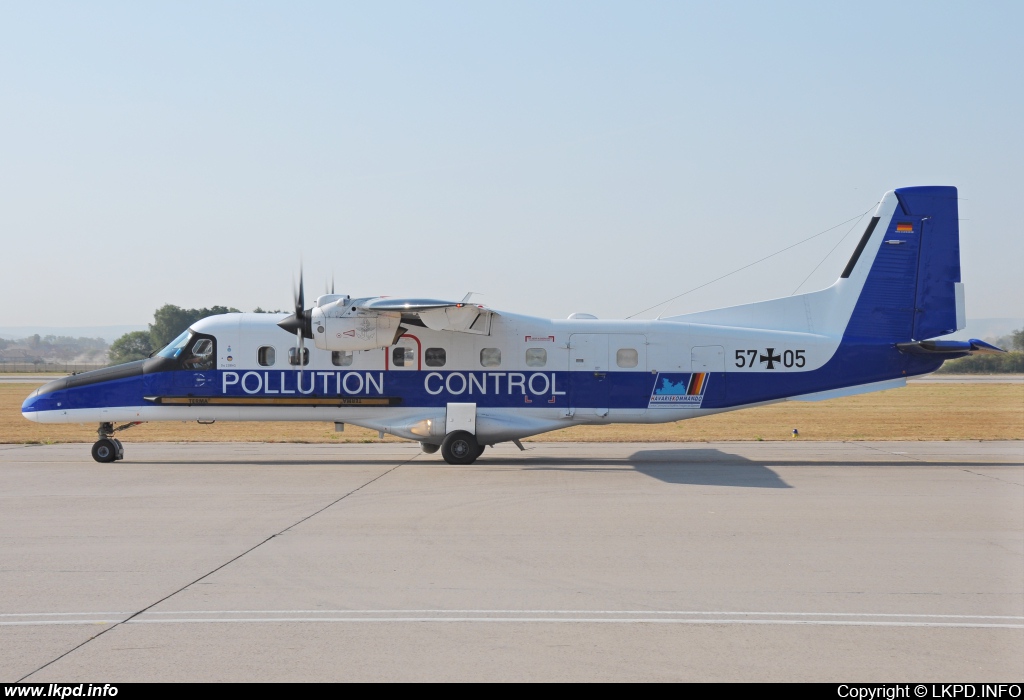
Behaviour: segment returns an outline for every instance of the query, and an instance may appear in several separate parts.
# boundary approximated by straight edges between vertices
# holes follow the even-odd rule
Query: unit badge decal
[[[365,319],[356,330],[356,334],[359,339],[366,340],[370,338],[375,330],[375,326],[369,319]]]
[[[700,408],[707,388],[709,373],[673,373],[663,374],[659,373],[655,381],[654,389],[649,402],[649,408]]]

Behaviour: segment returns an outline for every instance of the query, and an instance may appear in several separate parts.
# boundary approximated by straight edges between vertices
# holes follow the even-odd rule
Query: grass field
[[[674,423],[650,425],[577,426],[542,435],[534,439],[546,441],[633,442],[767,440],[790,440],[793,427],[799,429],[801,440],[1024,440],[1024,384],[912,384],[906,388],[815,403],[788,402]],[[191,422],[142,424],[122,435],[128,442],[182,441],[311,442],[325,443],[378,442],[377,433],[348,425],[344,433],[336,433],[332,423],[244,422],[201,425]],[[0,383],[0,443],[94,442],[96,424],[42,425],[26,420],[20,414],[21,401],[37,386],[25,383]],[[388,435],[384,441],[400,441]]]

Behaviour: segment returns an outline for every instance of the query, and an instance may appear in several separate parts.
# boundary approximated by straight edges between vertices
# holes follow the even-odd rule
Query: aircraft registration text
[[[735,354],[735,366],[741,368],[758,368],[770,370],[776,369],[778,365],[788,368],[803,368],[806,363],[805,350],[801,349],[795,350],[789,349],[778,351],[774,348],[767,348],[763,351],[752,349],[736,349]]]

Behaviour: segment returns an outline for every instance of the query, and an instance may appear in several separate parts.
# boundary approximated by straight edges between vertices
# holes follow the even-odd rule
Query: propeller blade
[[[296,333],[300,343],[304,346],[302,342],[303,337],[312,338],[311,319],[311,312],[304,310],[304,274],[300,264],[300,274],[298,288],[293,290],[295,309],[294,313],[278,322],[278,326],[287,331]]]

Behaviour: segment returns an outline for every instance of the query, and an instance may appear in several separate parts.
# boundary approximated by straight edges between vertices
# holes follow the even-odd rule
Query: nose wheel
[[[99,438],[92,447],[91,453],[94,460],[100,463],[111,463],[123,459],[124,451],[121,441],[111,436],[115,433],[141,424],[141,422],[132,422],[116,428],[109,422],[99,423],[97,433]]]
[[[102,463],[110,463],[118,460],[123,459],[123,446],[119,440],[111,438],[101,438],[92,446],[92,456],[95,461]]]

